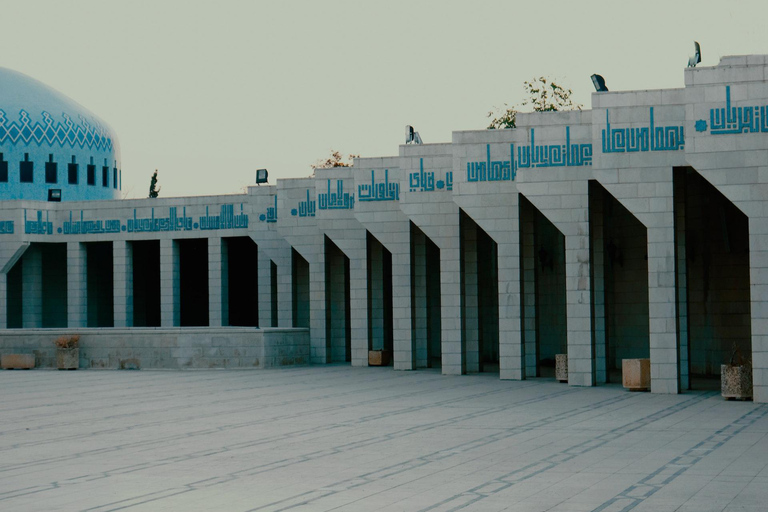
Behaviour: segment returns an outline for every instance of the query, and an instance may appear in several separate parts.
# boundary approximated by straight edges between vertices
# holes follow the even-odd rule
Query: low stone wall
[[[35,367],[54,368],[56,363],[54,340],[62,334],[80,334],[80,368],[143,369],[228,368],[266,368],[280,366],[303,365],[309,363],[309,329],[269,328],[264,329],[232,327],[214,328],[199,327],[177,328],[139,328],[11,329],[0,331],[0,354],[35,354]]]

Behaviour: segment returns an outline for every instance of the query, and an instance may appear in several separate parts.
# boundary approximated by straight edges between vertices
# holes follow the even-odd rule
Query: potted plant
[[[734,342],[729,363],[721,365],[721,393],[724,398],[731,398],[744,400],[752,398],[753,394],[752,371],[751,359],[744,358],[738,345]]]
[[[76,370],[79,366],[79,335],[63,335],[55,340],[57,368],[60,370]]]

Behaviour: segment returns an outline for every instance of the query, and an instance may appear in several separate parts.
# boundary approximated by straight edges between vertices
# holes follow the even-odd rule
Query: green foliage
[[[324,160],[320,158],[316,163],[311,165],[312,169],[323,168],[346,167],[352,167],[354,158],[359,158],[360,154],[349,154],[347,158],[348,162],[344,162],[343,154],[338,151],[332,149],[329,157]]]
[[[158,176],[158,170],[155,170],[151,178],[149,189],[149,198],[157,198],[161,189],[162,188],[157,186]]]
[[[539,77],[523,83],[526,99],[521,103],[520,107],[529,107],[535,112],[561,111],[572,110],[581,110],[582,105],[574,103],[571,97],[573,93],[571,89],[567,89],[545,77]],[[492,118],[488,129],[496,129],[515,128],[518,109],[514,106],[510,107],[507,103],[503,109],[496,109],[488,112],[487,117]]]

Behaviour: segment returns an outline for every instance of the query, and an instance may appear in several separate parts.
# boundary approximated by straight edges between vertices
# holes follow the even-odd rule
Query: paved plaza
[[[546,379],[501,382],[496,375],[443,376],[436,370],[397,372],[387,368],[353,368],[343,364],[270,370],[212,371],[4,371],[0,373],[0,511],[283,511],[438,511],[461,510],[494,511],[766,511],[768,505],[768,405],[723,400],[715,390],[667,396],[628,392],[616,385],[588,388],[571,387]]]

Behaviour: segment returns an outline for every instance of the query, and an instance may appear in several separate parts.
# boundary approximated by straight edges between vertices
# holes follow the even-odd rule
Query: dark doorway
[[[180,299],[180,326],[209,326],[208,256],[208,239],[185,239],[178,240],[180,273],[179,282],[180,289],[179,293]]]
[[[161,312],[160,263],[160,240],[129,241],[133,264],[132,278],[133,282],[133,325],[137,327],[159,327],[161,323]]]
[[[114,327],[114,307],[113,300],[114,296],[113,277],[113,242],[85,242],[87,267],[87,327]]]
[[[249,237],[237,237],[233,238],[225,238],[227,261],[227,275],[229,326],[246,326],[255,327],[259,326],[258,309],[258,253],[256,243]]]

